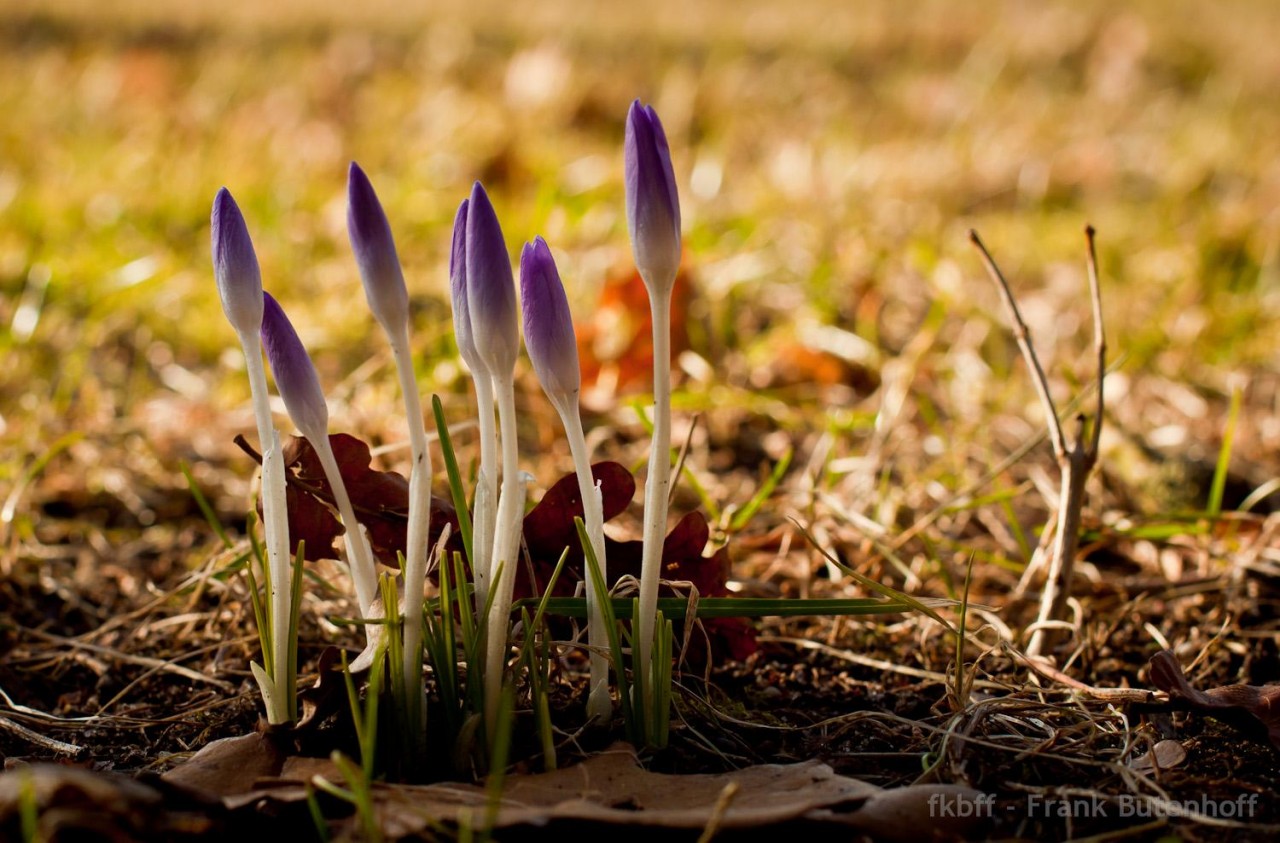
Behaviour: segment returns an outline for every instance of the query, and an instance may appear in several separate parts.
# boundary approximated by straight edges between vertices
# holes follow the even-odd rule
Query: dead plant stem
[[[1027,647],[1027,655],[1034,657],[1055,645],[1056,631],[1040,625],[1060,619],[1070,588],[1079,536],[1086,481],[1097,460],[1104,406],[1105,357],[1106,353],[1093,226],[1085,228],[1087,247],[1087,270],[1094,327],[1095,351],[1098,363],[1097,410],[1088,442],[1084,435],[1086,421],[1083,415],[1076,416],[1080,428],[1069,444],[1049,389],[1048,381],[1010,287],[998,266],[975,231],[970,231],[970,239],[980,253],[986,268],[996,285],[1009,316],[1015,338],[1031,372],[1033,384],[1044,407],[1049,438],[1061,473],[1061,490],[1053,554],[1041,596],[1035,631]]]

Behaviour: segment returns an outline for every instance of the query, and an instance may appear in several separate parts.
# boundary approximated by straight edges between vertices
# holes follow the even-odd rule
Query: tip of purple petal
[[[528,260],[539,253],[541,248],[545,248],[546,244],[541,235],[536,235],[533,240],[526,242],[521,249],[521,266],[523,267]]]
[[[352,233],[366,234],[382,211],[380,203],[369,179],[362,169],[353,160],[348,171],[348,223]]]
[[[211,222],[213,229],[213,235],[215,242],[222,236],[226,234],[224,226],[241,216],[238,206],[229,190],[224,186],[217,191],[212,207]]]
[[[449,274],[451,279],[457,279],[464,266],[465,260],[465,252],[466,232],[470,199],[463,199],[459,206],[454,218],[449,267]]]

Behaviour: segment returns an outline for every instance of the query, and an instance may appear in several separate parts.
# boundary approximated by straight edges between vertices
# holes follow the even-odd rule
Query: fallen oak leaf
[[[1257,686],[1238,684],[1217,687],[1202,691],[1191,685],[1173,653],[1163,649],[1153,656],[1150,662],[1150,682],[1170,695],[1170,701],[1181,700],[1193,711],[1220,719],[1247,732],[1265,734],[1276,749],[1280,750],[1280,685]]]
[[[722,547],[710,556],[704,556],[703,551],[710,537],[710,527],[702,513],[695,511],[685,515],[665,539],[662,557],[662,580],[669,582],[688,582],[700,597],[732,597],[727,585],[731,567],[727,547]],[[699,622],[712,658],[730,658],[741,661],[758,650],[754,627],[746,618],[708,618]],[[620,543],[608,549],[610,579],[616,582],[617,578],[628,575],[639,578],[642,561],[643,542],[638,541]],[[708,647],[694,642],[686,650],[686,654],[693,665],[699,666],[704,663]],[[660,588],[661,596],[684,596],[667,584]]]
[[[117,772],[95,772],[78,767],[41,763],[6,768],[0,776],[0,838],[7,840],[68,840],[139,841],[219,839],[225,834],[225,812],[219,803],[179,787],[170,787],[162,777],[152,777],[146,782]],[[27,818],[33,814],[37,822],[28,828]]]
[[[568,474],[552,486],[524,520],[525,541],[531,565],[517,570],[516,598],[540,596],[562,554],[566,554],[565,567],[552,592],[557,596],[570,596],[584,579],[585,561],[573,519],[583,514],[576,476]],[[706,518],[696,510],[683,517],[666,537],[663,548],[661,578],[668,582],[688,582],[700,597],[730,597],[727,583],[731,568],[727,548],[722,547],[710,556],[702,555],[711,534]],[[718,618],[701,621],[713,657],[742,660],[757,650],[754,627],[743,618]],[[637,483],[626,468],[616,463],[606,462],[592,465],[593,477],[601,486],[605,522],[624,511],[635,493]],[[624,575],[639,578],[642,565],[643,541],[617,541],[606,536],[607,581],[611,589]],[[701,664],[708,648],[694,645],[686,650],[693,664]],[[666,584],[661,589],[662,596],[683,596]]]
[[[338,433],[330,435],[330,441],[357,518],[367,532],[376,558],[384,565],[395,567],[406,546],[408,499],[408,481],[399,473],[372,469],[372,456],[368,445],[354,436]],[[346,532],[335,513],[335,500],[320,462],[309,442],[304,437],[291,437],[282,454],[286,465],[286,495],[291,548],[301,541],[305,542],[304,554],[307,561],[338,558],[336,539]],[[450,502],[432,495],[430,523],[430,541],[434,544],[446,524],[451,524],[453,537],[448,546],[449,551],[462,549],[455,512]],[[240,435],[234,442],[261,464],[261,456]]]
[[[263,732],[255,732],[250,734],[219,739],[207,744],[187,761],[162,775],[162,781],[196,792],[224,798],[244,793],[251,790],[255,779],[279,775],[285,759],[285,754],[273,736]]]
[[[580,559],[581,553],[574,517],[583,517],[583,506],[576,474],[567,474],[551,486],[525,517],[523,523],[524,541],[532,556],[554,553],[557,557],[565,546],[577,546]],[[593,480],[599,485],[602,499],[603,520],[607,522],[626,510],[636,491],[636,483],[630,472],[621,464],[614,462],[599,462],[591,466]]]
[[[508,774],[492,817],[494,829],[554,829],[576,840],[588,828],[632,837],[639,832],[669,832],[682,838],[714,824],[720,829],[754,833],[763,828],[783,829],[798,823],[843,834],[869,834],[880,840],[974,839],[991,816],[978,810],[959,818],[932,818],[927,808],[940,797],[981,807],[983,795],[970,788],[952,785],[920,785],[891,790],[835,773],[829,765],[814,760],[793,764],[758,765],[728,772],[682,775],[643,770],[633,749],[625,744],[616,745],[572,767],[536,774]],[[442,825],[474,824],[494,804],[486,786],[466,783],[399,785],[376,782],[370,792],[375,823],[387,840],[408,840],[439,832]],[[255,782],[253,791],[223,799],[230,810],[294,804],[305,800],[313,775],[337,779],[337,769],[322,759],[290,759],[277,778]]]

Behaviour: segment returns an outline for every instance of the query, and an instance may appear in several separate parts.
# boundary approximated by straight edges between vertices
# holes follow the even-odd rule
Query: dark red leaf
[[[1185,701],[1192,710],[1241,726],[1248,731],[1265,733],[1275,748],[1280,750],[1280,685],[1258,686],[1235,684],[1200,691],[1191,685],[1174,655],[1165,649],[1152,657],[1150,664],[1150,679],[1159,689],[1168,693],[1171,699]]]
[[[408,481],[399,473],[373,470],[371,453],[367,444],[353,436],[339,433],[330,435],[330,443],[358,520],[366,528],[375,557],[386,566],[397,566],[397,555],[404,552],[406,544],[408,497]],[[335,539],[346,532],[335,514],[336,503],[321,462],[306,438],[292,437],[284,449],[283,456],[289,473],[287,495],[291,548],[300,540],[306,541],[305,556],[308,561],[337,557]],[[454,537],[450,549],[461,549],[455,511],[447,500],[432,496],[430,540],[436,542],[445,523],[451,523]]]
[[[554,555],[552,567],[565,547],[578,548],[578,560],[581,561],[581,551],[574,521],[574,517],[583,517],[583,507],[576,474],[568,474],[555,483],[525,517],[523,524],[524,540],[533,559]],[[637,484],[625,467],[615,462],[601,462],[591,466],[593,479],[600,484],[604,521],[609,521],[625,510],[634,496]]]
[[[527,544],[536,584],[530,585],[528,570],[521,569],[517,578],[517,598],[541,594],[561,554],[568,548],[565,570],[557,582],[555,595],[571,595],[583,579],[584,557],[571,519],[582,512],[576,491],[576,481],[570,475],[558,482],[543,500],[572,481],[574,505],[554,505],[544,509],[539,505],[525,518],[526,541],[532,532],[538,539]],[[702,555],[711,532],[702,513],[692,512],[682,518],[664,541],[662,580],[691,582],[700,597],[724,597],[730,594],[727,588],[730,564],[727,548],[721,548],[710,557]],[[743,659],[757,650],[754,628],[746,619],[726,618],[703,621],[702,630],[709,639],[713,657]],[[638,579],[642,569],[643,541],[618,542],[606,537],[607,578],[611,587],[623,576],[630,575]],[[687,651],[690,661],[699,665],[706,656],[707,644],[694,638]],[[678,596],[675,589],[664,586],[660,592],[663,596]],[[606,463],[593,467],[593,475],[600,480],[600,467],[617,465]],[[617,466],[626,476],[633,493],[635,483],[623,467]],[[567,518],[568,527],[553,522]],[[606,508],[606,519],[615,514]],[[567,537],[548,541],[547,536]],[[538,517],[530,529],[535,513]]]

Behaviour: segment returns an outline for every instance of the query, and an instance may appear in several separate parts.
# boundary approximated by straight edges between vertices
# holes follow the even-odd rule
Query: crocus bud
[[[482,373],[486,371],[475,347],[468,299],[468,287],[466,267],[466,240],[469,200],[464,198],[458,209],[454,223],[449,268],[455,337],[459,351],[468,368],[474,373]]]
[[[348,175],[348,233],[370,307],[375,317],[388,333],[398,336],[406,328],[408,317],[408,294],[390,227],[385,213],[367,176],[356,163],[351,162]]]
[[[261,334],[267,356],[278,390],[290,417],[303,436],[314,443],[318,440],[327,437],[328,419],[327,406],[316,370],[297,334],[280,305],[270,294],[264,292]]]
[[[550,250],[544,239],[540,236],[523,247],[520,263],[521,297],[525,345],[537,376],[547,394],[554,401],[575,397],[580,387],[580,368],[572,319],[565,291]]]
[[[211,235],[212,257],[216,280],[224,312],[236,331],[242,335],[251,336],[259,331],[263,316],[263,296],[260,269],[244,219],[235,201],[224,186],[218,192],[213,203],[211,217]]]
[[[668,143],[659,118],[651,106],[642,106],[638,99],[631,104],[626,125],[624,151],[626,206],[629,232],[637,265],[647,285],[669,285],[673,283],[681,258],[681,233],[680,210]]]
[[[504,238],[495,211],[482,185],[476,181],[471,194],[467,211],[465,249],[465,281],[473,342],[478,357],[493,376],[500,377],[513,371],[519,348],[519,340],[514,280]]]

